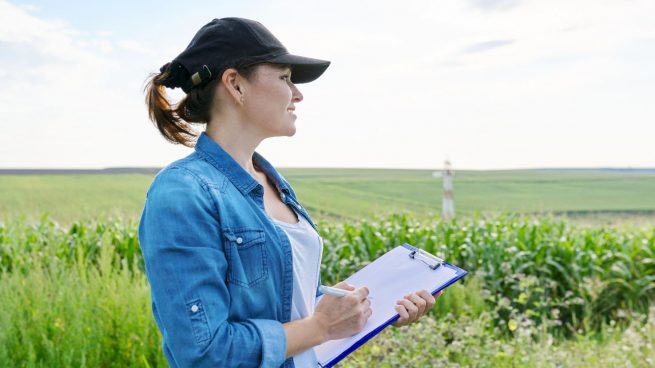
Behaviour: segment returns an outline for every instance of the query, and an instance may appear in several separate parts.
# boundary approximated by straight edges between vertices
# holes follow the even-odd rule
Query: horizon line
[[[68,172],[91,173],[122,173],[157,172],[163,169],[165,166],[160,167],[156,166],[113,166],[101,168],[0,168],[0,174],[9,175],[13,173],[20,174],[35,173],[61,173]],[[651,171],[655,173],[655,166],[649,167],[619,166],[613,166],[585,167],[582,166],[578,167],[527,167],[505,168],[491,168],[487,169],[471,168],[461,168],[453,167],[454,171]],[[396,170],[419,171],[443,171],[442,167],[432,168],[410,168],[388,167],[310,167],[304,166],[294,167],[277,166],[276,170],[294,169],[317,170],[315,169],[334,170]]]

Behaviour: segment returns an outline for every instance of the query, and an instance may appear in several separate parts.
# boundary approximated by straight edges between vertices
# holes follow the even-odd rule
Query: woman
[[[322,241],[310,216],[299,203],[291,186],[255,149],[263,139],[276,136],[292,136],[295,132],[295,105],[304,99],[294,83],[309,82],[319,77],[330,64],[326,61],[291,55],[269,31],[257,22],[238,18],[214,19],[200,29],[186,49],[149,80],[146,99],[151,119],[167,140],[196,148],[192,154],[171,164],[159,173],[149,189],[139,228],[139,237],[151,290],[153,315],[162,334],[164,354],[172,367],[317,367],[313,347],[329,340],[342,338],[360,332],[371,313],[367,287],[355,288],[342,282],[334,286],[353,291],[345,297],[326,296],[315,306]],[[434,297],[422,290],[405,298],[396,307],[401,316],[396,325],[411,323],[427,312],[434,303]],[[183,89],[187,96],[176,105],[171,105],[164,94],[165,87]],[[206,129],[197,139],[189,123],[206,123]]]

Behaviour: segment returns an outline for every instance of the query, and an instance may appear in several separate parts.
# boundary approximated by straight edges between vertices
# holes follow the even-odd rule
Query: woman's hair
[[[170,142],[191,147],[195,144],[197,134],[190,124],[207,124],[210,119],[210,114],[216,89],[221,80],[220,76],[194,88],[181,100],[175,104],[171,104],[167,97],[163,83],[169,75],[169,70],[157,74],[152,74],[147,81],[145,89],[146,95],[146,103],[150,118],[164,137]],[[235,68],[241,76],[249,80],[252,75],[256,65]]]

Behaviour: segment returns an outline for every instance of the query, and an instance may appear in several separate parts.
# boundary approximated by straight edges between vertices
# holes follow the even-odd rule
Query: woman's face
[[[248,87],[244,97],[244,112],[246,120],[255,126],[260,134],[265,137],[284,136],[293,136],[296,130],[295,124],[296,116],[294,112],[296,103],[302,101],[303,96],[297,88],[291,81],[291,68],[268,64],[263,64],[258,66],[247,83]]]

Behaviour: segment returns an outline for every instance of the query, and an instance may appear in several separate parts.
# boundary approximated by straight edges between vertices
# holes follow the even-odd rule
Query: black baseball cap
[[[291,81],[296,84],[310,82],[320,77],[330,64],[329,61],[294,55],[289,53],[279,40],[259,22],[242,18],[231,17],[212,20],[198,31],[186,49],[171,62],[166,64],[159,69],[162,73],[167,70],[171,73],[163,83],[166,87],[173,88],[181,87],[186,93],[212,79],[220,77],[225,70],[232,67],[245,67],[261,63],[286,64],[290,65],[292,69]]]

